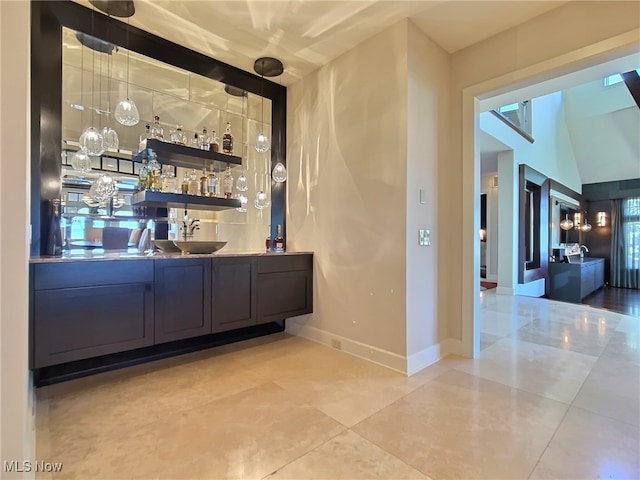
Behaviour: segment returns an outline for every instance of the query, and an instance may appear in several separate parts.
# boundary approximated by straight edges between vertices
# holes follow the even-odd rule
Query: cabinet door
[[[231,258],[217,258],[213,260],[212,291],[212,332],[218,332],[255,325],[257,320],[256,309],[256,293],[255,260],[251,258],[241,257]]]
[[[272,256],[258,257],[258,323],[264,323],[281,320],[294,316],[310,313],[313,311],[313,255],[294,255],[290,256]]]
[[[604,285],[605,281],[605,264],[604,260],[597,262],[595,266],[595,288],[596,290],[600,288]]]
[[[149,283],[135,283],[131,284],[109,285],[43,290],[33,292],[33,367],[39,368],[153,345],[153,286]]]
[[[583,298],[593,292],[595,288],[595,264],[591,262],[582,265],[581,276],[581,294],[582,298]]]
[[[162,343],[211,333],[211,260],[208,258],[154,260],[155,278],[155,344]]]

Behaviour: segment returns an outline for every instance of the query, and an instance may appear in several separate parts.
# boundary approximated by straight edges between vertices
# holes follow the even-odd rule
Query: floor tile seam
[[[583,406],[575,405],[571,405],[571,408],[577,409],[592,415],[605,419],[636,429],[640,432],[640,425],[635,425],[626,421],[603,414],[599,412],[595,412]]]
[[[455,366],[450,368],[455,369],[459,372],[467,374],[478,378],[487,381],[493,382],[502,386],[510,388],[524,394],[533,395],[540,398],[558,403],[570,408],[573,405],[564,401],[542,395],[538,393],[529,391],[519,387],[507,384],[495,379],[480,375],[481,374],[470,373],[466,371],[457,369]]]
[[[331,437],[320,443],[314,447],[304,452],[303,453],[287,462],[273,471],[261,477],[261,480],[265,480],[291,464],[299,460],[309,454],[317,450],[329,442],[333,440],[339,436],[350,430],[347,426],[343,429]]]
[[[566,418],[569,412],[573,405],[568,405],[568,407],[559,421],[557,425],[544,448],[541,449],[541,452],[536,462],[533,466],[526,479],[530,479],[533,474],[538,467],[544,455],[548,450],[550,445],[555,437],[562,424]]]
[[[558,351],[562,352],[566,352],[570,354],[575,354],[596,359],[596,362],[601,354],[596,355],[592,355],[580,352],[577,352],[572,350],[568,350],[550,345],[537,343],[516,338],[513,338],[513,340],[520,342],[526,343],[532,346],[539,346],[551,348]],[[588,371],[591,371],[592,366]]]
[[[426,472],[416,465],[414,465],[410,462],[401,458],[395,454],[391,452],[381,445],[376,442],[375,440],[371,439],[356,431],[352,428],[356,427],[366,420],[361,421],[348,430],[362,438],[366,441],[379,448],[387,454],[391,456],[406,465],[407,465],[432,480],[435,480],[436,477]]]

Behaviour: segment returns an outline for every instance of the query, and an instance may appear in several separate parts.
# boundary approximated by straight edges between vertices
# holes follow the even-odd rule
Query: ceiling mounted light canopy
[[[273,77],[281,75],[283,73],[284,69],[283,65],[281,61],[275,58],[271,57],[262,57],[257,59],[254,63],[254,70],[258,74],[264,77]]]
[[[101,53],[105,53],[111,56],[114,51],[118,51],[117,47],[113,44],[84,33],[80,32],[76,32],[76,37],[79,42],[83,45],[93,50]]]
[[[225,85],[225,89],[224,87],[225,92],[233,96],[240,97],[247,97],[248,93],[247,91],[240,88],[229,85]]]
[[[90,3],[99,10],[111,16],[125,18],[133,16],[135,12],[134,0],[89,0]]]

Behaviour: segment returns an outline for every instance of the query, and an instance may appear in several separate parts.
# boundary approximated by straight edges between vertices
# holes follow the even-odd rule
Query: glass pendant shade
[[[241,206],[236,208],[237,211],[244,213],[248,212],[247,211],[248,197],[243,194],[236,194],[235,197],[236,199],[240,200]]]
[[[87,154],[81,150],[76,152],[75,152],[71,159],[70,163],[73,169],[82,173],[89,173],[91,170],[91,160]]]
[[[137,107],[133,101],[127,98],[118,103],[117,107],[116,107],[114,116],[119,123],[125,126],[133,126],[139,123],[140,119],[139,113]]]
[[[270,202],[267,195],[264,191],[260,190],[256,195],[256,197],[254,203],[255,208],[259,210],[262,210],[269,207],[270,206]]]
[[[236,189],[241,192],[247,191],[248,189],[247,178],[243,170],[240,175],[238,177],[236,183]]]
[[[104,140],[105,149],[109,149],[118,150],[119,148],[119,138],[116,131],[109,127],[105,126],[102,131],[102,135]]]
[[[269,150],[270,146],[270,144],[269,140],[266,135],[262,132],[260,132],[257,137],[255,147],[256,151],[260,153],[263,153]]]
[[[282,183],[286,181],[287,179],[287,174],[286,167],[280,162],[278,162],[274,168],[272,173],[272,177],[274,181],[278,183]]]
[[[591,224],[589,224],[587,220],[586,215],[587,212],[585,212],[584,217],[584,221],[580,226],[580,230],[583,232],[587,232],[591,230],[592,228]]]
[[[99,156],[103,154],[105,150],[105,145],[103,136],[97,129],[92,126],[84,131],[80,137],[79,140],[81,150],[88,155],[93,156]]]
[[[114,179],[110,175],[106,174],[102,174],[92,185],[89,191],[89,195],[95,200],[101,202],[105,202],[116,195],[118,192],[118,187]]]
[[[568,214],[566,214],[565,219],[560,222],[560,228],[566,231],[572,229],[574,225],[573,221],[572,221],[568,218]]]

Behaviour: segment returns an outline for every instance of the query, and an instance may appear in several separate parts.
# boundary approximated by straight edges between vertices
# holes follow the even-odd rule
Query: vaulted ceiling
[[[136,13],[127,21],[137,27],[252,73],[255,59],[264,56],[274,56],[284,62],[285,72],[277,79],[285,85],[290,85],[370,37],[405,18],[409,18],[429,37],[449,53],[453,53],[562,6],[567,1],[486,1],[344,0],[340,1],[292,0],[217,0],[213,1],[135,0]],[[611,130],[625,138],[627,160],[624,175],[635,168],[632,157],[640,158],[640,142],[634,142],[639,128],[638,109],[627,108],[604,113],[600,112],[598,121],[589,113],[590,122],[576,117],[568,119],[582,175],[587,180],[597,178],[604,152],[612,152],[602,144],[592,145],[595,129],[600,133]],[[501,148],[491,139],[482,137],[481,147],[485,152]],[[94,8],[88,0],[74,0],[90,8]],[[611,145],[620,145],[618,136],[609,140]],[[581,84],[574,79],[571,87]]]

